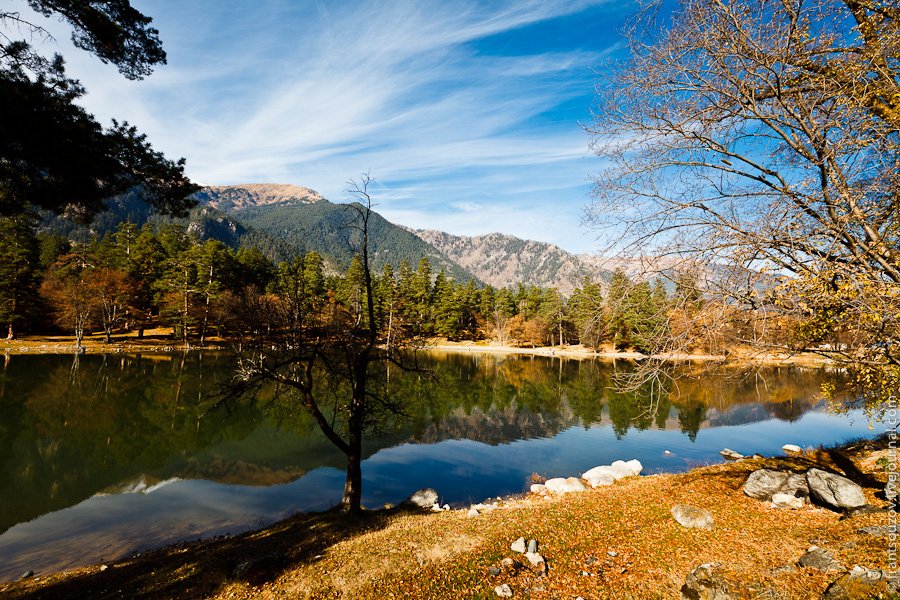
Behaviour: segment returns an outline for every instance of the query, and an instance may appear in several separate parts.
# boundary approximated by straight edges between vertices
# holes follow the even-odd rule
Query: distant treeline
[[[80,342],[86,333],[104,332],[108,341],[115,333],[139,332],[152,327],[172,327],[172,336],[186,343],[205,343],[211,335],[226,339],[244,333],[248,322],[243,312],[248,296],[283,298],[304,294],[311,312],[337,305],[365,320],[362,260],[354,258],[345,273],[327,273],[321,256],[314,252],[275,265],[257,247],[233,249],[216,240],[199,241],[185,225],[178,223],[138,226],[123,222],[107,235],[76,243],[59,234],[35,233],[36,218],[28,216],[0,218],[0,322],[7,324],[9,338],[20,332],[74,334]],[[414,268],[405,260],[395,267],[387,263],[373,279],[379,322],[385,325],[388,344],[392,334],[443,337],[453,341],[495,340],[509,345],[530,346],[582,344],[595,349],[609,343],[616,348],[654,352],[695,324],[707,306],[692,277],[680,276],[668,292],[662,282],[632,281],[620,270],[605,285],[586,277],[567,299],[556,289],[520,284],[513,290],[451,279],[444,271],[435,273],[426,257]]]

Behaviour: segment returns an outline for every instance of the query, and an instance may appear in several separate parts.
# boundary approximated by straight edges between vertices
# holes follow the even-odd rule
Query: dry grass
[[[856,533],[860,527],[886,523],[887,513],[868,514],[842,520],[839,514],[814,505],[797,511],[778,510],[745,496],[740,489],[748,473],[763,466],[803,470],[812,466],[839,470],[866,484],[878,485],[886,479],[871,457],[884,453],[870,444],[858,443],[842,450],[822,450],[786,459],[761,459],[699,468],[688,473],[629,478],[607,488],[548,499],[533,496],[506,500],[497,511],[468,519],[463,511],[428,514],[381,510],[352,521],[334,513],[300,515],[268,529],[238,537],[168,548],[113,564],[103,571],[94,566],[37,580],[0,585],[0,595],[11,598],[132,597],[299,598],[495,598],[493,587],[508,583],[518,598],[677,598],[686,575],[700,563],[720,562],[729,580],[748,598],[818,598],[835,576],[792,566],[813,542],[832,551],[843,564],[887,569],[886,539]],[[530,565],[489,574],[504,557],[517,557],[508,547],[519,536],[538,539],[550,570],[543,578]],[[682,529],[670,515],[670,507],[681,502],[708,509],[716,520],[713,530]],[[284,563],[255,574],[250,581],[233,576],[238,563],[274,552],[284,557]],[[871,486],[865,491],[872,504],[883,504]]]

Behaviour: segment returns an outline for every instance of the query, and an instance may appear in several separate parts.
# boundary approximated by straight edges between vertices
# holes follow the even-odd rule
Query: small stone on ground
[[[671,513],[678,523],[687,528],[693,528],[710,529],[714,523],[713,517],[707,510],[689,505],[680,504],[675,506],[671,509]]]

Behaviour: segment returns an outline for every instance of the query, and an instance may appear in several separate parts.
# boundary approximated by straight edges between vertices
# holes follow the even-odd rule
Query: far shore
[[[717,363],[740,366],[746,365],[826,367],[832,363],[827,358],[811,353],[777,353],[758,351],[747,348],[735,348],[727,354],[683,353],[670,353],[651,356],[631,351],[616,351],[609,343],[597,350],[580,345],[526,347],[509,345],[491,341],[479,341],[453,342],[443,339],[435,339],[418,349],[431,352],[557,357],[579,359],[624,360],[638,361],[650,358],[673,362]],[[107,354],[170,353],[201,350],[206,351],[230,351],[234,348],[229,340],[216,337],[209,338],[203,346],[193,343],[186,345],[180,340],[173,339],[168,335],[169,329],[148,330],[144,337],[138,337],[136,333],[113,336],[111,341],[107,343],[102,335],[93,335],[84,337],[80,354]],[[11,340],[0,340],[0,352],[6,355],[39,354],[75,354],[77,350],[74,336],[41,336],[29,335]]]

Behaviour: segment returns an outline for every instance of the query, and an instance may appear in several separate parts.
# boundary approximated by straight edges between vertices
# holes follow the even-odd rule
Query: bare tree
[[[250,323],[249,333],[241,342],[236,375],[226,399],[256,394],[273,387],[275,395],[288,396],[311,415],[327,439],[346,455],[347,467],[341,505],[346,512],[356,513],[361,510],[362,478],[362,445],[364,433],[378,424],[385,412],[396,413],[399,409],[386,392],[386,370],[389,363],[408,368],[402,351],[411,347],[411,338],[402,338],[394,327],[390,345],[385,344],[389,329],[378,319],[369,260],[369,224],[372,213],[372,200],[369,190],[372,179],[365,174],[359,182],[351,181],[349,192],[357,201],[346,206],[353,216],[350,225],[357,232],[362,266],[362,313],[333,299],[310,297],[316,292],[302,282],[292,282],[274,298],[255,298],[243,307]],[[252,326],[252,322],[269,323],[265,326]]]
[[[659,25],[655,6],[643,11],[628,31],[632,58],[618,68],[609,83],[598,85],[600,103],[590,128],[594,149],[609,165],[597,178],[589,220],[611,237],[610,250],[662,257],[664,263],[706,272],[712,283],[705,293],[719,295],[720,307],[746,306],[761,315],[796,319],[791,340],[768,340],[785,348],[813,350],[850,364],[871,391],[900,383],[900,256],[898,252],[900,169],[900,10],[892,0],[685,0],[667,25]]]

